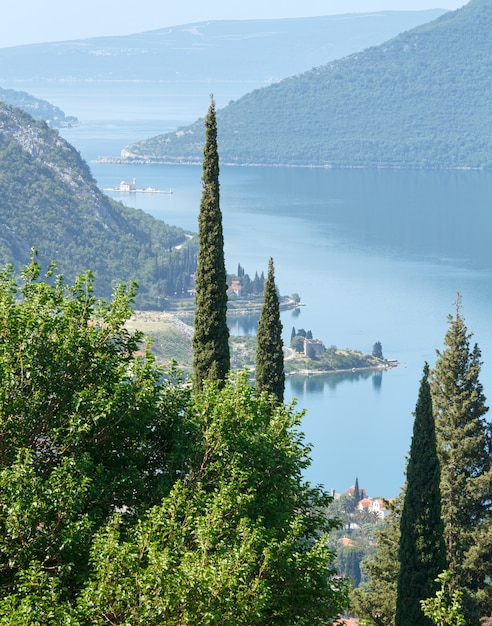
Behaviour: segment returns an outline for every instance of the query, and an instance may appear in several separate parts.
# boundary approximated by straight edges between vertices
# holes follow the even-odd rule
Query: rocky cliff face
[[[29,153],[33,158],[42,159],[47,165],[54,166],[54,153],[58,154],[55,160],[59,160],[59,152],[64,153],[67,165],[78,160],[76,150],[60,137],[57,132],[49,131],[47,125],[42,122],[37,122],[29,115],[0,101],[0,134],[9,137],[20,145],[22,149]]]
[[[31,157],[32,162],[48,168],[52,171],[53,181],[59,184],[67,185],[74,194],[91,198],[94,203],[94,208],[107,205],[107,200],[97,188],[89,168],[76,149],[60,136],[57,131],[50,129],[43,121],[35,121],[27,114],[16,108],[0,103],[0,138],[5,142],[16,144],[23,152]],[[32,182],[25,180],[26,184]]]
[[[20,110],[0,103],[0,265],[10,263],[16,268],[28,263],[31,247],[37,248],[43,266],[57,259],[61,272],[70,279],[88,269],[92,270],[100,285],[100,293],[105,296],[111,293],[115,282],[132,280],[152,282],[154,278],[148,267],[159,267],[162,275],[163,260],[170,249],[185,239],[183,231],[113,201],[98,189],[88,166],[74,148],[43,122],[36,121]],[[155,291],[157,296],[158,290],[156,277]]]

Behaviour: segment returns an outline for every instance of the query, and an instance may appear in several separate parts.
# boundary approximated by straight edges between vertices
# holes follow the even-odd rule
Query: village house
[[[228,287],[227,291],[228,295],[234,295],[238,297],[241,295],[242,286],[241,285],[239,280],[232,280],[230,285]]]
[[[386,507],[384,499],[380,498],[363,498],[358,502],[357,506],[357,510],[362,511],[366,510],[377,515],[380,519],[384,519],[389,513],[389,511]]]
[[[118,191],[125,192],[131,192],[136,190],[136,180],[134,177],[133,181],[121,181],[118,187],[117,188]]]
[[[321,356],[326,350],[324,344],[321,340],[317,339],[310,339],[304,338],[304,354],[309,357],[312,353],[316,356]]]

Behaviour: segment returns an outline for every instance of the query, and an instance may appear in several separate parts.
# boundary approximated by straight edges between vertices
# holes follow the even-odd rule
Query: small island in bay
[[[284,347],[284,356],[285,372],[289,375],[308,375],[370,370],[388,369],[398,365],[397,360],[384,358],[381,344],[378,340],[374,345],[371,354],[365,354],[359,351],[351,349],[341,349],[333,345],[326,348],[322,340],[313,337],[312,332],[293,328],[292,330],[290,347]]]

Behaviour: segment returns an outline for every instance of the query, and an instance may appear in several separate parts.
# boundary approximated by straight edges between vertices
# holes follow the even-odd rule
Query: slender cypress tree
[[[193,341],[193,372],[195,388],[202,389],[204,379],[218,380],[222,384],[230,368],[229,333],[226,316],[227,312],[227,291],[222,222],[222,216],[220,208],[219,179],[219,160],[217,146],[217,129],[214,100],[212,96],[210,105],[205,121],[206,137],[203,155],[202,194],[200,206],[198,235],[199,239],[199,247],[195,286],[196,290],[196,304]]]
[[[449,567],[453,574],[451,582],[454,588],[463,591],[463,600],[467,623],[471,625],[478,624],[480,616],[491,612],[490,587],[488,580],[492,575],[492,562],[490,558],[490,540],[485,539],[491,528],[492,482],[492,463],[489,446],[488,426],[484,417],[488,409],[480,380],[481,356],[478,346],[470,347],[471,335],[468,331],[461,313],[461,301],[458,293],[455,316],[448,316],[449,327],[444,340],[446,347],[443,352],[437,352],[438,357],[431,378],[431,389],[436,423],[437,445],[441,469],[441,492],[446,550]]]
[[[400,535],[398,556],[400,565],[397,588],[396,626],[431,626],[431,620],[422,613],[420,601],[433,596],[437,590],[436,577],[446,568],[446,560],[443,533],[444,529],[441,514],[440,477],[440,467],[437,452],[436,435],[429,380],[429,367],[426,362],[420,386],[416,409],[410,453],[407,468],[407,481],[403,507],[400,523]]]
[[[282,333],[282,325],[280,319],[279,303],[274,276],[274,260],[270,258],[267,278],[264,287],[264,300],[261,312],[257,334],[255,378],[257,392],[260,393],[264,391],[276,395],[279,401],[283,403],[285,380]]]
[[[357,506],[358,502],[362,499],[361,496],[359,485],[358,477],[356,477],[354,487],[354,498],[355,506]]]

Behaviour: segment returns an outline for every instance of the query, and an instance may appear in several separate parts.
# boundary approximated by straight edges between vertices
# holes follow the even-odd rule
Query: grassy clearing
[[[190,372],[192,368],[192,345],[191,340],[193,329],[181,319],[167,312],[147,311],[139,311],[134,314],[127,323],[126,326],[130,331],[141,330],[151,343],[151,350],[160,364],[170,364],[172,360],[176,361],[180,369],[186,372]],[[254,369],[256,338],[248,336],[238,337],[232,335],[230,339],[231,357],[231,366],[233,370],[246,369]]]
[[[186,372],[190,372],[192,368],[192,346],[191,339],[193,331],[192,327],[181,319],[168,312],[148,311],[139,311],[132,316],[126,325],[129,330],[141,330],[151,343],[151,350],[160,364],[170,364],[172,360],[176,361],[180,369]],[[309,358],[303,354],[287,349],[289,355],[285,361],[285,370],[286,374],[345,371],[382,368],[386,366],[385,362],[372,356],[356,351],[331,347],[323,354],[315,358]],[[233,370],[245,369],[254,370],[256,346],[256,337],[248,336],[230,336],[231,366]]]
[[[173,360],[177,361],[179,367],[185,371],[190,371],[192,364],[192,346],[191,342],[192,328],[188,326],[169,313],[149,311],[139,311],[132,316],[126,325],[129,330],[141,330],[151,343],[151,350],[160,364],[168,364]]]

